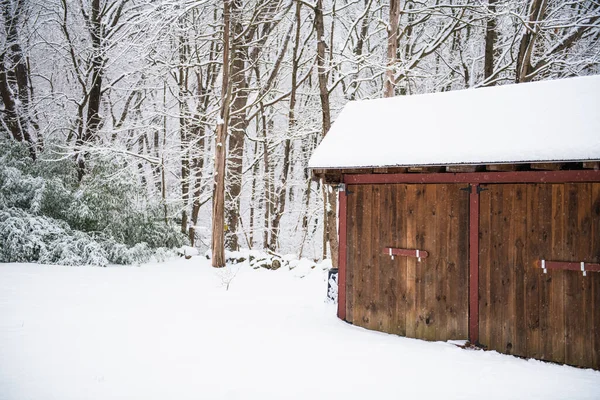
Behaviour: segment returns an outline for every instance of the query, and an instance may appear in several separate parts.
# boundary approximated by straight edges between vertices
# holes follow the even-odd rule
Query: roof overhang
[[[532,168],[551,165],[550,169],[572,168],[574,163],[592,165],[600,160],[600,75],[566,79],[429,94],[350,102],[344,108],[328,133],[314,152],[309,163],[314,175],[349,173],[356,169],[377,171],[405,169],[414,172],[418,169],[475,170],[488,168],[492,170]]]

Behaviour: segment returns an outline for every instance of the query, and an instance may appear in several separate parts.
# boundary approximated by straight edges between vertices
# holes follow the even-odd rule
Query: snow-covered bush
[[[44,216],[37,216],[16,208],[0,210],[0,262],[23,262],[36,261],[41,263],[71,265],[97,265],[104,266],[108,264],[108,260],[106,252],[102,246],[85,233],[71,230],[65,222]]]
[[[146,262],[153,256],[157,249],[179,247],[186,243],[186,237],[181,234],[175,224],[165,222],[161,215],[157,204],[150,204],[142,194],[144,190],[123,166],[123,160],[114,157],[96,164],[103,167],[93,167],[81,185],[76,182],[73,163],[69,160],[59,160],[31,161],[24,146],[0,139],[0,262],[24,262],[29,261],[69,265],[105,265],[109,263],[126,264]]]

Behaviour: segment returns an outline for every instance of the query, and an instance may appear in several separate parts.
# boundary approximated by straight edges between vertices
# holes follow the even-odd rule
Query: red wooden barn
[[[309,165],[315,177],[339,186],[339,317],[355,325],[408,337],[429,340],[467,339],[486,348],[509,354],[600,369],[600,75],[559,80],[348,103],[313,155]]]

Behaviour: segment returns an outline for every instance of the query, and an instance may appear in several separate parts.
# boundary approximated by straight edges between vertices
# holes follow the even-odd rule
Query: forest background
[[[311,154],[343,106],[353,100],[420,94],[600,73],[600,1],[502,0],[474,1],[446,0],[193,0],[0,0],[0,262],[33,261],[44,263],[108,265],[137,263],[165,255],[167,249],[189,244],[203,250],[211,248],[211,240],[221,235],[225,249],[256,248],[318,259],[331,256],[336,265],[335,190],[312,179],[306,165]],[[399,129],[405,116],[398,110]],[[511,117],[497,113],[498,120]]]

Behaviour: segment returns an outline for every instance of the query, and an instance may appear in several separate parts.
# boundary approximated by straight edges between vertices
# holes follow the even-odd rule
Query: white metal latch
[[[580,264],[581,266],[581,270],[583,274],[583,276],[586,276],[585,264],[586,263],[582,261]]]
[[[543,270],[543,273],[546,274],[547,272],[547,270],[545,265],[545,261],[543,258],[541,261],[541,266]]]
[[[416,256],[418,260],[418,262],[421,262],[420,252],[417,248],[416,252]]]
[[[391,258],[391,260],[394,260],[394,254],[393,256],[392,248],[389,248],[389,254]]]

